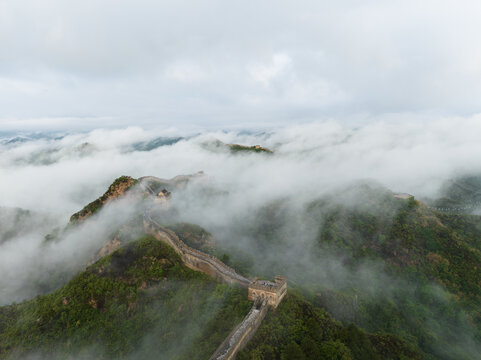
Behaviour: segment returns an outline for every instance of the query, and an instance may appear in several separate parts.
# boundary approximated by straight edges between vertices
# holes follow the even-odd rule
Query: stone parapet
[[[263,320],[268,310],[268,306],[267,299],[261,299],[263,300],[256,301],[248,314],[240,324],[235,328],[218,348],[209,360],[233,360],[241,349],[245,346],[255,333]]]
[[[187,266],[194,270],[203,272],[231,284],[236,283],[246,288],[248,287],[251,282],[247,279],[236,273],[235,270],[229,267],[216,258],[190,247],[180,240],[174,232],[161,226],[151,218],[147,211],[144,214],[144,227],[148,233],[152,234],[156,238],[161,241],[165,242],[174,249],[174,250],[182,259]]]
[[[228,336],[209,360],[234,360],[237,354],[247,343],[254,335],[265,316],[269,307],[276,308],[287,293],[287,285],[286,278],[281,276],[275,276],[275,282],[256,279],[252,281],[236,273],[235,270],[229,267],[216,258],[190,247],[180,240],[174,232],[161,226],[152,218],[147,210],[143,216],[144,226],[145,230],[157,239],[171,246],[180,257],[186,266],[194,270],[202,272],[231,284],[238,284],[248,289],[248,297],[254,304],[247,316],[244,319]]]
[[[286,278],[279,276],[275,276],[275,282],[265,281],[267,280],[254,279],[249,286],[248,291],[248,296],[249,300],[254,301],[260,298],[264,298],[268,300],[268,305],[269,305],[275,308],[280,303],[287,292],[287,285]]]

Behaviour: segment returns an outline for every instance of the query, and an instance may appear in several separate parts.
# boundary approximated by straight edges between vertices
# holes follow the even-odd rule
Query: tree
[[[302,350],[298,344],[294,342],[290,342],[282,352],[281,355],[281,359],[284,360],[305,360],[306,358]]]
[[[320,357],[320,351],[318,346],[315,341],[311,338],[309,337],[305,337],[307,338],[304,338],[301,344],[301,348],[303,352],[305,355],[306,359],[311,360],[318,360]]]
[[[344,344],[338,340],[335,341],[331,340],[322,343],[320,347],[320,359],[327,360],[352,360],[353,358],[350,349]]]
[[[322,338],[323,333],[321,328],[318,322],[313,318],[309,318],[306,324],[309,337],[313,339],[316,342],[320,342]]]
[[[344,343],[350,348],[352,354],[356,359],[363,360],[372,360],[379,359],[379,356],[375,352],[373,347],[366,334],[353,324],[350,324],[349,326],[341,330],[340,337]]]

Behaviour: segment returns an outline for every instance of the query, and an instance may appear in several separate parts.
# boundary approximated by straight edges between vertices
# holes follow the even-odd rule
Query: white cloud
[[[428,120],[406,115],[400,118],[384,119],[368,119],[364,125],[354,127],[335,120],[278,128],[258,136],[219,132],[205,134],[148,152],[130,151],[131,145],[161,136],[178,136],[176,129],[148,130],[137,127],[114,130],[99,129],[88,133],[77,133],[56,140],[46,139],[31,141],[14,146],[0,145],[0,187],[10,190],[2,194],[0,206],[14,206],[58,212],[64,219],[101,194],[114,179],[121,175],[141,176],[154,175],[167,178],[203,170],[218,181],[236,189],[241,194],[253,197],[245,200],[252,202],[289,193],[295,188],[300,197],[303,193],[311,197],[337,186],[361,179],[371,178],[396,191],[410,192],[417,196],[433,196],[442,182],[462,174],[478,172],[481,149],[478,137],[481,129],[481,116]],[[271,158],[236,157],[204,151],[198,143],[213,137],[230,143],[261,144],[276,149],[278,156]],[[92,150],[84,154],[77,147],[88,142]]]
[[[20,96],[24,94],[31,95],[35,95],[40,93],[43,89],[41,85],[37,83],[26,80],[20,80],[4,78],[0,78],[0,94],[5,96],[12,93],[16,93]]]
[[[168,78],[171,78],[180,82],[187,83],[200,81],[205,79],[207,76],[206,72],[202,70],[199,65],[188,62],[177,62],[167,67],[165,73]]]
[[[326,116],[415,112],[419,113],[434,112],[444,115],[464,115],[480,112],[481,74],[481,51],[476,45],[481,26],[477,16],[481,9],[477,1],[367,1],[362,2],[346,0],[335,2],[306,0],[294,3],[269,1],[261,4],[251,1],[234,4],[213,0],[201,3],[144,0],[136,1],[70,1],[50,0],[39,3],[33,0],[5,0],[0,3],[0,75],[4,83],[0,98],[0,130],[7,119],[56,118],[86,117],[110,119],[119,126],[163,124],[199,124],[207,126],[230,126],[254,117],[265,122],[305,121]]]
[[[272,59],[266,64],[256,64],[248,66],[248,71],[250,75],[253,80],[261,83],[265,86],[268,87],[272,79],[274,79],[280,75],[281,75],[292,62],[292,60],[287,54],[283,53],[276,53],[272,55]]]

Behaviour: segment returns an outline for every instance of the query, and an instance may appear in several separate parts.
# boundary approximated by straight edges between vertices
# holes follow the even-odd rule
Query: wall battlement
[[[267,312],[268,308],[267,299],[258,299],[254,304],[247,316],[244,319],[229,335],[219,347],[209,360],[234,360],[239,350],[243,348],[256,332]]]
[[[255,279],[251,283],[248,288],[248,300],[255,301],[260,298],[264,298],[268,301],[268,305],[276,308],[285,296],[287,292],[287,282],[285,277],[279,276],[275,276],[275,282],[271,282],[266,280]]]
[[[243,348],[256,332],[267,312],[269,307],[276,308],[287,293],[287,285],[286,278],[281,276],[275,276],[274,282],[263,280],[256,278],[252,281],[236,273],[235,270],[229,267],[216,258],[190,247],[180,240],[174,232],[168,229],[163,227],[152,218],[148,210],[143,213],[144,229],[158,240],[166,243],[173,248],[175,252],[179,255],[186,266],[194,270],[202,272],[231,284],[238,284],[248,289],[248,299],[254,302],[253,306],[249,313],[244,319],[228,336],[209,360],[235,360],[238,351]],[[150,193],[154,191],[145,187]]]
[[[230,284],[238,284],[246,288],[248,287],[251,281],[236,273],[235,270],[229,267],[216,258],[190,247],[180,240],[174,232],[161,226],[155,221],[151,217],[149,213],[145,211],[144,216],[144,227],[147,233],[149,233],[158,240],[166,243],[173,248],[176,253],[181,257],[185,265],[194,270],[202,272],[219,279]]]

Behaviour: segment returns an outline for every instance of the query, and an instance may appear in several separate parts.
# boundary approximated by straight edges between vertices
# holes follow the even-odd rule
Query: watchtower
[[[261,297],[268,300],[268,305],[276,308],[286,294],[287,292],[287,285],[286,278],[281,276],[275,276],[275,282],[273,282],[256,278],[250,283],[248,290],[248,300],[254,301]]]
[[[154,202],[161,205],[160,206],[166,210],[169,206],[168,200],[169,201],[171,197],[171,192],[170,192],[165,189],[164,189],[158,193],[157,196],[154,197]]]

